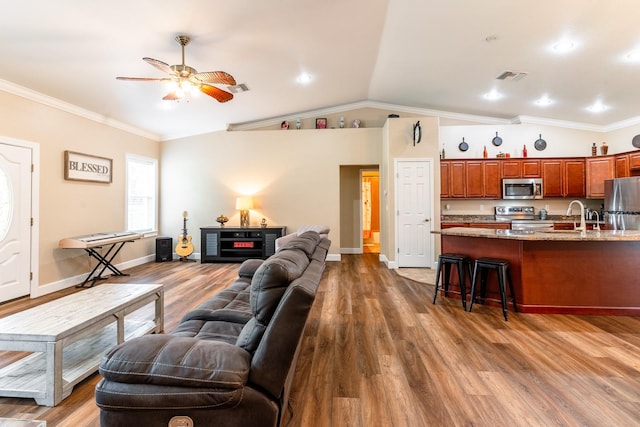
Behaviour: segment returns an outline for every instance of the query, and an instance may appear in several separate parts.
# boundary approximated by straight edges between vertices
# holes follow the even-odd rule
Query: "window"
[[[157,199],[157,160],[155,159],[131,155],[126,155],[126,177],[127,185],[126,200],[127,230],[143,233],[149,232],[153,232],[157,230],[157,212],[158,208]]]

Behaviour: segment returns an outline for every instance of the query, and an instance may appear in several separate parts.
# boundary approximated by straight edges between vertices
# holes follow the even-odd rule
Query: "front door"
[[[29,294],[30,290],[31,199],[32,159],[32,150],[28,148],[0,143],[0,302],[9,300]]]
[[[431,231],[432,199],[432,162],[428,160],[398,160],[396,164],[397,190],[397,241],[398,267],[431,267],[433,247]]]

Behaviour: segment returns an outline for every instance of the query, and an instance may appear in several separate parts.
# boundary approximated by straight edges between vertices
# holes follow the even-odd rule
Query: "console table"
[[[214,262],[240,262],[252,258],[265,259],[275,253],[275,240],[286,233],[286,227],[249,227],[243,228],[221,227],[203,227],[201,230],[201,263]]]
[[[75,293],[0,319],[0,350],[31,353],[0,370],[0,396],[34,398],[39,405],[54,406],[70,395],[75,385],[96,371],[104,353],[117,344],[134,337],[163,330],[164,299],[163,286],[155,284],[112,284],[108,283]]]

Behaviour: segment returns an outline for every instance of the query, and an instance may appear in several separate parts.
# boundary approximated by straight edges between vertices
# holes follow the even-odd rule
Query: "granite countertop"
[[[440,222],[444,224],[451,223],[510,223],[512,220],[497,220],[494,215],[443,215]],[[555,223],[569,223],[580,222],[580,217],[577,215],[572,216],[560,215],[548,215],[545,221],[551,221]],[[586,220],[586,224],[596,224],[594,223],[604,224],[604,221]],[[540,221],[540,219],[537,215],[532,221]]]
[[[574,230],[556,230],[542,231],[520,230],[500,230],[480,228],[459,227],[431,231],[434,234],[468,237],[476,237],[500,239],[522,240],[535,241],[636,241],[640,242],[640,230],[588,230],[582,233]]]

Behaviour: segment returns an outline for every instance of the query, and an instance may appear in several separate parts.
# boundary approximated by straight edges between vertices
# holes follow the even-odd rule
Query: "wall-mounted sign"
[[[65,171],[64,179],[68,180],[89,181],[93,182],[112,183],[112,159],[95,156],[69,151],[64,152]]]

